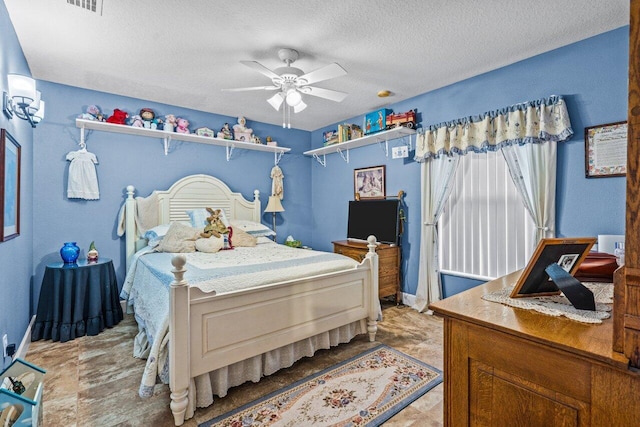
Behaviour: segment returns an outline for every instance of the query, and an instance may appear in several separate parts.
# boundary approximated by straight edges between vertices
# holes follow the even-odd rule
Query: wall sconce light
[[[3,92],[3,111],[8,118],[13,118],[14,115],[21,119],[26,120],[30,123],[33,128],[44,118],[44,101],[41,101],[41,95],[40,91],[36,90],[35,80],[29,77],[15,74],[7,74],[9,93]]]
[[[284,212],[284,209],[281,203],[279,196],[273,195],[269,197],[268,203],[264,211],[266,213],[273,213],[273,231],[276,232],[276,212]],[[275,241],[275,236],[274,239]]]

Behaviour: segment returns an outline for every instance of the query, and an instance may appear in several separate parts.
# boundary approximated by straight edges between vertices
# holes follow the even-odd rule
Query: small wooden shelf
[[[85,129],[90,130],[94,130],[131,135],[163,139],[165,142],[165,154],[168,154],[169,145],[172,140],[199,143],[226,147],[227,151],[227,160],[230,160],[231,154],[234,148],[274,153],[277,157],[292,149],[280,146],[271,146],[263,144],[258,144],[241,141],[229,140],[201,136],[194,134],[186,134],[175,132],[165,132],[161,130],[150,129],[82,119],[76,119],[76,126],[81,129],[83,133]],[[82,135],[80,140],[84,141],[84,135]]]
[[[324,156],[327,154],[339,153],[348,164],[349,160],[348,150],[357,148],[377,143],[385,143],[385,154],[388,155],[388,148],[387,143],[392,140],[414,135],[416,130],[405,127],[396,127],[391,129],[340,143],[333,144],[304,152],[303,155],[313,156],[321,165],[326,166],[326,160]],[[323,156],[322,160],[319,156]]]

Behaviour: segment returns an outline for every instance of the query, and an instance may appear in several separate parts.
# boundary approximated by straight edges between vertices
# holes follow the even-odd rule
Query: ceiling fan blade
[[[344,92],[309,86],[306,86],[299,89],[302,93],[314,96],[331,100],[336,102],[340,102],[344,100],[348,94]]]
[[[326,66],[311,72],[298,77],[298,81],[303,81],[303,85],[311,84],[345,75],[348,73],[337,63],[333,63]]]
[[[280,76],[261,64],[255,61],[239,61],[243,64],[249,67],[270,78],[270,79],[279,78]]]
[[[263,90],[269,91],[272,90],[277,90],[280,88],[276,86],[258,86],[256,87],[236,88],[226,89],[222,89],[222,91],[226,91],[235,92],[242,91]]]

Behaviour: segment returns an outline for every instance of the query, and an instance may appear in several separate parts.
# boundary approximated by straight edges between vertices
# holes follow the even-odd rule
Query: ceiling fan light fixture
[[[293,107],[294,109],[294,113],[298,113],[306,109],[307,105],[306,103],[305,103],[301,100],[298,104]]]
[[[276,111],[278,111],[284,100],[284,96],[280,91],[266,101],[269,103]]]
[[[295,89],[289,89],[287,92],[286,98],[287,104],[294,107],[298,105],[298,104],[302,102],[302,97],[300,93]]]

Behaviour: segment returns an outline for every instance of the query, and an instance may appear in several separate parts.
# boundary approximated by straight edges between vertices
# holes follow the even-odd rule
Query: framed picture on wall
[[[627,150],[627,122],[623,121],[595,126],[585,128],[585,160],[586,178],[592,178],[622,176],[626,176]]]
[[[354,171],[354,200],[369,199],[384,199],[386,195],[385,172],[385,165],[378,166],[356,169]]]
[[[559,294],[560,290],[545,271],[548,266],[555,263],[568,273],[574,275],[596,241],[596,238],[547,238],[540,240],[535,251],[514,287],[510,295],[511,298],[555,295]]]
[[[20,231],[20,181],[21,147],[6,129],[0,129],[0,163],[2,166],[2,173],[0,173],[0,214],[0,243],[9,240],[18,236]]]

